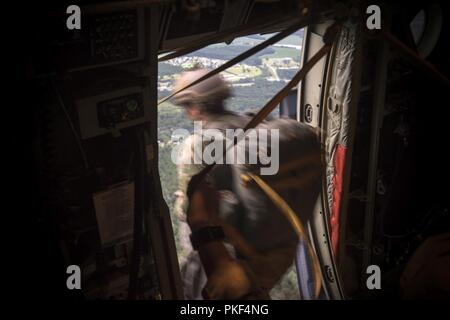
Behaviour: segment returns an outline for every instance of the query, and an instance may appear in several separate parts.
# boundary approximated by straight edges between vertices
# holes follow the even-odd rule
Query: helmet
[[[176,94],[172,99],[173,103],[177,105],[182,105],[188,103],[197,103],[214,108],[214,106],[221,106],[223,101],[231,95],[231,92],[229,87],[225,80],[218,74],[217,74],[209,78]],[[174,87],[173,92],[177,91],[209,73],[212,70],[206,69],[198,69],[198,70],[183,72],[176,81]]]

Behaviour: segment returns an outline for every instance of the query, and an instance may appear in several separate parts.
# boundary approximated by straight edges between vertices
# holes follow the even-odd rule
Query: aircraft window
[[[242,113],[250,113],[255,112],[261,108],[280,90],[289,82],[299,69],[300,65],[304,30],[302,29],[276,43],[268,47],[251,57],[221,73],[224,78],[230,83],[234,94],[226,103],[227,109]],[[187,254],[184,243],[188,241],[189,231],[187,225],[179,220],[174,213],[175,193],[177,191],[178,181],[176,165],[171,161],[171,150],[181,142],[182,138],[174,134],[174,130],[181,128],[193,132],[193,124],[185,115],[181,108],[172,104],[169,99],[158,107],[158,134],[159,156],[159,170],[164,198],[170,209],[180,265],[186,260]],[[213,69],[272,36],[273,34],[253,35],[237,38],[229,44],[221,43],[211,45],[183,56],[159,63],[158,68],[158,100],[170,94],[172,87],[177,76],[184,71],[197,67],[202,67]],[[271,293],[273,299],[299,299],[297,280],[294,265]],[[272,113],[272,117],[278,117],[284,115],[296,118],[296,96],[297,90],[293,90],[291,94],[281,103],[281,108],[275,109]]]
[[[411,32],[413,38],[416,44],[417,50],[420,56],[425,58],[432,52],[438,41],[440,32],[442,27],[442,22],[443,20],[441,7],[436,4],[430,4],[423,9],[419,11],[416,15],[412,20],[409,25]]]
[[[410,29],[413,36],[414,42],[418,45],[422,38],[425,30],[426,22],[426,15],[424,10],[420,10],[417,14],[413,19],[410,24]]]

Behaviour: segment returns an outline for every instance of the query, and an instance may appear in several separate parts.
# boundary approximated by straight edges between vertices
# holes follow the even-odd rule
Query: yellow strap
[[[319,261],[317,255],[316,255],[306,234],[303,226],[299,218],[296,214],[278,193],[274,190],[264,181],[259,177],[253,174],[249,173],[248,175],[267,195],[277,207],[278,207],[288,220],[297,234],[299,239],[303,239],[303,241],[307,244],[308,254],[312,262],[313,267],[313,271],[315,282],[314,281],[315,286],[314,295],[316,299],[318,298],[320,291],[322,283],[321,271]]]

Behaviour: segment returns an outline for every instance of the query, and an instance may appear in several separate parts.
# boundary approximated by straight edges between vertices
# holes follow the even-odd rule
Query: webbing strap
[[[321,274],[320,265],[318,259],[306,234],[302,223],[298,216],[279,194],[266,183],[266,182],[256,175],[249,173],[248,176],[261,188],[277,207],[278,207],[288,220],[300,239],[301,239],[307,244],[308,254],[310,257],[312,262],[315,281],[314,282],[315,286],[314,291],[316,299],[319,296],[321,287]]]
[[[325,44],[297,73],[292,80],[269,101],[247,124],[244,129],[244,135],[234,141],[234,146],[242,139],[244,139],[248,129],[255,127],[269,115],[277,105],[281,102],[294,86],[298,84],[322,57],[323,57],[331,50],[332,44]],[[207,174],[215,165],[216,163],[208,165],[201,170],[189,184],[187,192],[188,197],[190,197],[197,183],[201,182]],[[230,146],[224,153],[225,154],[233,145]]]
[[[244,130],[245,131],[248,129],[256,127],[259,123],[265,119],[273,110],[287,95],[293,87],[299,83],[314,66],[320,59],[330,52],[332,45],[330,44],[325,44],[297,73],[286,86],[275,95],[249,122],[246,126]]]

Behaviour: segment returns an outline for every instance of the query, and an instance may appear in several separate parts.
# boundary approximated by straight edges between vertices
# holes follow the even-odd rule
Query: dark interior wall
[[[394,49],[390,48],[383,121],[380,130],[380,144],[377,159],[377,188],[375,202],[372,246],[370,247],[372,262],[380,266],[384,275],[384,286],[381,291],[370,291],[365,288],[366,274],[362,264],[364,247],[364,227],[366,229],[364,193],[367,189],[367,178],[370,143],[370,135],[375,131],[372,127],[374,93],[371,88],[373,76],[377,69],[375,55],[380,45],[374,40],[369,40],[365,52],[363,79],[363,90],[359,104],[355,148],[352,164],[351,191],[361,190],[360,194],[355,193],[349,204],[349,216],[346,222],[349,233],[347,237],[347,252],[351,258],[340,265],[350,277],[344,279],[348,296],[355,298],[400,298],[399,279],[405,266],[419,245],[430,236],[450,230],[448,193],[448,160],[445,154],[448,146],[448,102],[446,97],[447,87],[406,59]],[[449,37],[449,27],[448,4],[441,2],[443,17],[443,23],[439,39],[434,49],[426,59],[449,78],[449,52],[447,44]],[[414,45],[411,41],[408,23],[422,7],[416,5],[406,6],[392,6],[392,25],[391,32],[402,41],[414,49]]]
[[[157,53],[157,11],[147,8],[144,13],[146,36],[154,41],[144,41],[146,55],[134,63],[121,63],[73,72],[69,70],[78,56],[77,52],[63,51],[72,43],[65,38],[60,46],[48,51],[52,55],[45,58],[47,42],[42,39],[42,34],[58,38],[59,33],[51,29],[62,25],[51,25],[51,19],[42,21],[52,7],[36,5],[33,12],[27,11],[25,22],[17,36],[21,40],[17,51],[21,61],[19,73],[25,81],[17,85],[17,98],[16,111],[20,114],[21,126],[15,130],[16,145],[21,153],[13,153],[15,171],[14,179],[15,189],[14,196],[15,210],[19,211],[17,227],[22,231],[14,237],[14,242],[21,244],[13,254],[20,257],[14,265],[32,272],[33,276],[15,279],[17,289],[27,287],[27,296],[39,298],[85,298],[79,290],[66,290],[66,268],[68,264],[80,265],[87,259],[96,258],[99,269],[108,267],[102,264],[113,252],[101,249],[98,234],[86,231],[76,240],[72,238],[78,230],[95,225],[92,194],[128,178],[143,186],[136,193],[135,211],[146,210],[144,234],[138,239],[146,244],[139,250],[153,266],[146,269],[150,275],[138,285],[141,290],[143,282],[155,287],[154,297],[180,297],[178,284],[171,283],[177,279],[178,266],[173,260],[175,253],[170,224],[166,220],[167,212],[160,212],[161,191],[157,186],[157,177],[152,159],[138,161],[137,150],[156,147],[156,109],[151,109],[150,124],[147,115],[149,109],[156,101]],[[109,134],[86,139],[81,136],[81,144],[87,160],[83,158],[75,136],[80,134],[82,120],[77,111],[76,101],[88,97],[117,92],[130,87],[139,87],[145,98],[147,122],[125,128],[119,137]],[[143,168],[143,174],[137,175],[138,167]],[[155,264],[153,254],[159,255]]]

